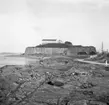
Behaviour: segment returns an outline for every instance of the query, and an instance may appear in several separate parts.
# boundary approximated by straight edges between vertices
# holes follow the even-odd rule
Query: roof
[[[40,47],[47,48],[76,48],[74,47],[79,48],[91,48],[93,46],[87,46],[75,45],[70,45],[63,43],[48,43],[44,44],[41,44],[35,47],[37,47],[42,48]]]
[[[56,41],[58,39],[42,39],[42,41]]]
[[[46,43],[48,44],[44,44],[36,46],[36,47],[40,47],[51,48],[65,48],[72,47],[63,43]]]
[[[81,45],[73,45],[73,47],[84,47]]]

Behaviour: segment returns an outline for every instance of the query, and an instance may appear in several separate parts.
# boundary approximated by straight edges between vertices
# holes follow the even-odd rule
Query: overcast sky
[[[91,45],[95,46],[98,50],[101,48],[101,43],[103,40],[104,44],[104,49],[109,49],[109,38],[108,40],[109,34],[109,0],[0,0],[0,52],[24,52],[26,47],[29,46],[35,46],[41,43],[42,38],[53,38],[60,39],[64,41],[69,40],[67,41],[71,41],[74,45]]]

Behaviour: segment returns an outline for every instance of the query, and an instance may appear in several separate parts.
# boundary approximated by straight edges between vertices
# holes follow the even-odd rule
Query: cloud
[[[75,13],[79,12],[83,13],[84,12],[97,12],[102,10],[105,5],[108,5],[109,7],[109,5],[108,1],[102,0],[27,0],[27,5],[28,7],[31,11],[33,13],[37,16],[39,16],[39,18],[44,17],[53,17],[66,15]]]
[[[58,12],[56,13],[62,12],[60,13],[65,12],[73,12],[83,10],[83,12],[85,8],[87,12],[87,9],[91,10],[92,8],[92,10],[97,8],[101,8],[106,5],[109,4],[109,0],[0,0],[0,13],[9,13],[18,12],[24,10],[28,10],[27,7],[28,6],[30,10],[31,7],[32,12],[34,9],[34,12],[38,13],[36,14],[41,14],[42,16],[41,11],[42,13],[45,12],[51,13],[51,12],[55,13]]]
[[[0,13],[4,13],[2,14],[7,13],[13,13],[21,11],[26,9],[26,0],[0,0]]]
[[[58,2],[69,3],[67,2],[72,3],[74,3],[87,2],[99,3],[102,2],[104,3],[109,2],[109,0],[47,0],[45,1],[54,2]]]

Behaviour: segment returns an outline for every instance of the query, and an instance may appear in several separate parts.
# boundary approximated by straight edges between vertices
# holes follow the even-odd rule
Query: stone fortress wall
[[[54,48],[40,47],[27,47],[25,51],[25,55],[40,54],[55,55],[77,55],[82,53],[80,52],[86,52],[88,54],[92,53],[90,52],[95,52],[96,54],[96,50],[95,47],[91,46],[87,47],[80,46],[82,47],[76,46],[71,46],[73,47],[65,48]]]

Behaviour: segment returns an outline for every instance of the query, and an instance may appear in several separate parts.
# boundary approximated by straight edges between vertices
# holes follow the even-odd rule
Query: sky
[[[46,38],[59,39],[63,41],[71,41],[73,45],[94,46],[95,46],[97,50],[101,50],[101,43],[103,42],[105,50],[109,49],[109,38],[108,40],[109,32],[109,0],[0,0],[0,52],[24,52],[26,47],[31,46],[35,46],[42,43],[41,40]]]

